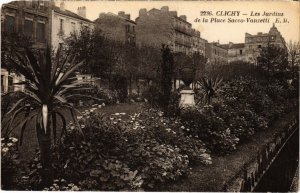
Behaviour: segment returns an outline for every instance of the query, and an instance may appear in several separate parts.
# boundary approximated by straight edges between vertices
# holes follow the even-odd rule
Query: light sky
[[[277,17],[272,15],[268,17],[264,16],[250,17],[251,11],[256,12],[263,13],[264,11],[273,13],[275,11],[285,15],[277,18],[286,18],[290,23],[279,23],[275,24],[287,42],[291,41],[299,41],[300,33],[300,9],[299,2],[285,1],[230,1],[181,1],[95,1],[92,0],[88,1],[65,1],[65,8],[76,13],[79,6],[86,6],[87,12],[87,18],[93,21],[103,12],[109,12],[117,14],[119,10],[131,14],[132,21],[138,16],[138,13],[141,8],[145,8],[148,10],[155,8],[159,9],[163,6],[169,6],[169,11],[177,11],[178,15],[186,15],[188,20],[192,25],[193,27],[201,32],[201,37],[208,40],[210,42],[219,40],[222,43],[227,43],[230,41],[236,43],[244,43],[245,32],[252,34],[257,34],[257,32],[267,33]],[[216,11],[239,11],[244,14],[239,17],[231,17],[235,19],[248,18],[269,18],[271,23],[205,23],[193,22],[197,18],[201,19],[204,17],[200,15],[200,11],[211,11],[218,19],[228,19],[229,16],[216,16]],[[61,1],[55,1],[55,5],[59,6]],[[210,17],[206,17],[207,19],[211,19]]]

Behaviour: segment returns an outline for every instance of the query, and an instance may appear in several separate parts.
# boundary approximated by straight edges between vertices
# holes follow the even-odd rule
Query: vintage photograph
[[[57,191],[204,192],[299,192],[299,78],[300,56],[300,5],[298,1],[214,1],[76,0],[20,1],[7,1],[1,4],[1,191]]]

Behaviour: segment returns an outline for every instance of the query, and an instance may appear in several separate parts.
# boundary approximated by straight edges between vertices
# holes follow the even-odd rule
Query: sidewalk
[[[182,191],[203,192],[203,191],[207,192],[211,191],[216,192],[222,191],[224,184],[239,173],[245,163],[247,163],[256,157],[258,150],[267,144],[271,142],[277,133],[281,132],[284,128],[284,126],[292,120],[293,116],[297,115],[298,112],[293,112],[288,114],[287,114],[281,119],[276,121],[270,128],[265,131],[259,132],[254,135],[250,140],[240,145],[237,150],[229,155],[225,156],[212,156],[212,164],[207,166],[200,165],[193,168],[193,173],[187,177],[180,179],[174,183],[165,184],[164,187],[160,188],[159,191]]]

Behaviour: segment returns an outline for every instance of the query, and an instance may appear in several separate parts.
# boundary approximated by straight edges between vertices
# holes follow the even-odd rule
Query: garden
[[[1,105],[2,110],[1,167],[2,189],[11,190],[31,190],[76,191],[80,190],[99,191],[158,191],[163,187],[168,190],[168,184],[180,182],[191,175],[197,166],[208,166],[214,163],[214,157],[228,157],[256,134],[271,130],[275,121],[292,112],[296,112],[299,107],[297,78],[290,78],[290,71],[286,68],[264,69],[265,60],[261,60],[260,67],[248,64],[230,65],[208,70],[203,77],[197,79],[196,83],[200,85],[200,89],[195,90],[196,105],[188,108],[179,108],[180,90],[172,91],[174,64],[173,54],[168,47],[163,47],[161,53],[161,65],[157,74],[157,80],[141,97],[147,102],[122,101],[123,96],[110,89],[102,89],[79,81],[74,77],[76,69],[83,63],[69,57],[61,61],[59,53],[54,58],[49,50],[43,55],[36,54],[27,49],[24,56],[17,54],[15,59],[11,59],[13,67],[26,77],[24,91],[8,93],[2,96]],[[31,132],[31,139],[37,141],[35,152],[27,155],[20,151],[27,132]],[[82,107],[79,101],[85,101],[86,106]],[[120,100],[124,104],[117,104]]]

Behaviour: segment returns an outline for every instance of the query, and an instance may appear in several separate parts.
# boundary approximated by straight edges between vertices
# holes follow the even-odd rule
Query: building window
[[[132,26],[132,31],[135,32],[135,26]]]
[[[28,37],[32,37],[33,35],[33,21],[31,20],[26,20],[25,18],[24,27],[24,34]]]
[[[130,26],[128,25],[126,25],[126,32],[129,32],[130,30]]]
[[[242,55],[242,50],[240,50],[240,55]]]
[[[64,33],[63,28],[64,30],[64,20],[62,19],[60,19],[60,25],[59,34],[63,34]]]
[[[12,16],[8,16],[7,14],[5,21],[5,30],[8,32],[15,32],[15,18]]]
[[[60,51],[61,50],[63,49],[63,43],[59,43],[58,47]]]
[[[261,48],[261,45],[258,45],[258,48]]]
[[[5,85],[4,82],[4,75],[1,75],[1,91],[3,94]]]
[[[37,26],[37,41],[40,42],[44,42],[45,40],[45,24],[43,23],[38,23]]]
[[[13,78],[10,76],[8,76],[8,90],[9,92],[13,91]]]
[[[75,22],[71,22],[72,31],[74,32],[75,30]]]

